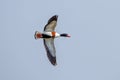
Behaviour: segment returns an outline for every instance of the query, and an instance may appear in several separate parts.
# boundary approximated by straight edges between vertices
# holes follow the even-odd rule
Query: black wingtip
[[[56,66],[57,65],[56,58],[57,57],[54,57],[49,54],[47,54],[47,55],[49,59],[49,60],[53,66]]]
[[[56,57],[53,57],[47,49],[47,54],[48,58],[52,65],[56,66],[57,64]]]
[[[49,19],[48,24],[53,21],[57,21],[58,15],[55,15],[53,16]]]

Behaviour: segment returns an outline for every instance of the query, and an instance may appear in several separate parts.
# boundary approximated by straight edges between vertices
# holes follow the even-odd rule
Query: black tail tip
[[[34,38],[37,39],[36,35],[38,31],[35,31]]]

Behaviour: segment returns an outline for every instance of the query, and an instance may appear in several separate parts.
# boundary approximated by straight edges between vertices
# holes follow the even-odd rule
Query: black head
[[[59,35],[62,37],[69,37],[71,36],[65,33],[64,33]]]

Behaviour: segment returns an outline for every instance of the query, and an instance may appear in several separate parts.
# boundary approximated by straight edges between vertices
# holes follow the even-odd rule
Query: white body
[[[41,34],[46,34],[50,36],[53,36],[52,32],[44,32]],[[55,38],[61,37],[60,36],[60,34],[56,32],[55,33]]]

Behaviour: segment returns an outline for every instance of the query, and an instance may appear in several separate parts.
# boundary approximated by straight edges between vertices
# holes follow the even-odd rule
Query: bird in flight
[[[60,37],[69,37],[71,36],[65,33],[61,34],[60,34],[56,32],[55,33],[55,28],[57,24],[58,15],[55,15],[53,16],[49,19],[47,24],[45,25],[44,30],[42,33],[38,31],[35,31],[34,37],[36,38],[34,39],[41,39],[42,37],[44,44],[47,54],[47,56],[49,60],[51,63],[52,64],[55,66],[56,64],[57,66],[56,57],[56,52],[54,44],[54,39]]]

